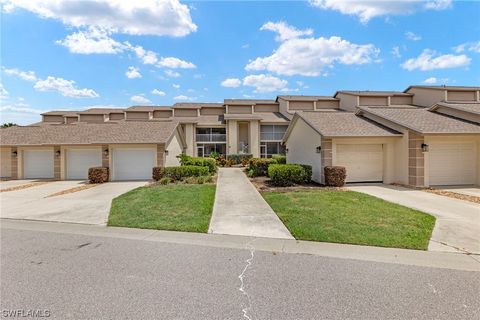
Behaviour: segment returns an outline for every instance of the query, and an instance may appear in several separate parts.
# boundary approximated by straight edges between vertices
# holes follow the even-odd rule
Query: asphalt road
[[[1,288],[0,305],[3,317],[10,310],[48,310],[52,319],[311,319],[480,319],[480,273],[343,259],[330,258],[300,254],[288,254],[254,251],[250,266],[244,273],[244,293],[240,290],[241,284],[239,277],[252,256],[249,250],[228,249],[68,234],[2,229],[1,240]]]

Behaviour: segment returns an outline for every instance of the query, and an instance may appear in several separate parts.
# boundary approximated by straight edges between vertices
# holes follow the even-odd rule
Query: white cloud
[[[418,57],[409,59],[404,62],[401,66],[405,69],[411,71],[417,69],[423,71],[427,71],[437,69],[442,69],[462,67],[470,65],[471,59],[464,54],[458,55],[449,54],[441,55],[436,52],[431,50],[425,49]]]
[[[457,53],[461,53],[467,51],[478,53],[480,53],[480,41],[476,41],[478,42],[467,42],[459,45],[453,48],[453,50]]]
[[[39,80],[35,83],[34,88],[38,91],[57,91],[63,95],[63,96],[77,98],[83,98],[87,97],[92,98],[100,96],[92,89],[85,88],[81,89],[75,87],[75,81],[71,80],[67,80],[62,78],[57,78],[52,76],[48,76],[45,80]]]
[[[45,110],[41,110],[28,107],[28,105],[24,104],[19,104],[15,105],[9,105],[1,106],[0,109],[1,112],[11,111],[21,113],[25,113],[40,114],[44,112],[45,112]]]
[[[157,89],[154,89],[150,92],[153,94],[161,96],[165,96],[166,94],[166,93],[162,91]]]
[[[165,67],[173,69],[179,68],[186,69],[196,68],[196,67],[193,63],[186,61],[180,59],[175,57],[162,57],[158,63],[158,66]]]
[[[338,11],[343,14],[350,15],[358,17],[361,22],[365,24],[370,20],[376,17],[384,16],[397,15],[411,14],[418,11],[425,10],[444,10],[451,7],[451,0],[432,0],[428,1],[410,0],[395,1],[387,0],[365,1],[339,0],[308,0],[312,5],[321,9],[332,10]]]
[[[120,43],[110,37],[110,32],[96,27],[91,27],[86,31],[79,31],[69,35],[65,39],[56,41],[56,43],[65,47],[72,53],[81,54],[116,54],[121,52],[128,48],[128,45]]]
[[[279,78],[270,75],[261,74],[257,75],[252,75],[246,76],[243,80],[243,86],[250,86],[255,88],[254,92],[262,92],[260,93],[268,92],[272,92],[284,89],[287,86],[288,82]]]
[[[174,84],[172,85],[175,89],[179,89],[180,87],[180,85],[178,84]]]
[[[398,46],[396,46],[392,48],[391,53],[395,58],[401,58],[400,49]]]
[[[250,47],[250,43],[249,45],[248,43],[241,46],[242,49],[246,49]]]
[[[165,70],[164,72],[166,76],[173,78],[178,78],[182,75],[181,74],[172,70]]]
[[[137,68],[132,66],[131,65],[125,73],[126,77],[130,79],[139,78],[143,77],[142,76],[139,71],[139,68]]]
[[[9,97],[9,93],[4,87],[2,83],[0,83],[0,100],[7,99]]]
[[[49,18],[59,20],[67,25],[77,27],[96,27],[114,32],[135,35],[178,36],[184,36],[197,30],[197,26],[192,21],[189,7],[178,0],[125,1],[121,0],[86,1],[82,0],[59,0],[55,1],[41,0],[7,0],[5,5],[10,13],[16,6],[32,12],[43,18]]]
[[[135,103],[144,104],[150,103],[151,101],[143,96],[144,95],[135,95],[131,97],[130,100]]]
[[[281,21],[282,22],[268,22],[263,25],[259,30],[269,30],[277,33],[278,34],[276,38],[277,41],[284,41],[290,39],[297,38],[303,36],[308,36],[313,34],[313,29],[300,30]]]
[[[221,85],[224,87],[235,88],[240,86],[241,84],[241,80],[237,78],[228,78],[221,82]]]
[[[173,98],[173,100],[175,100],[180,101],[178,100],[185,101],[192,101],[197,99],[196,97],[192,97],[184,95],[178,95]]]
[[[16,76],[26,81],[35,81],[38,79],[37,78],[34,71],[23,71],[16,68],[6,68],[2,67],[2,68],[6,75]]]
[[[444,78],[440,79],[435,77],[430,77],[426,79],[423,82],[427,84],[433,84],[442,83],[446,83],[450,80],[448,78]]]
[[[405,36],[407,40],[416,41],[418,41],[422,39],[422,37],[421,36],[414,33],[410,31],[409,31],[405,33]]]
[[[336,63],[349,65],[354,64],[360,65],[373,62],[378,55],[379,51],[373,44],[367,44],[361,45],[353,43],[336,36],[328,38],[321,37],[317,38],[293,38],[282,42],[272,55],[265,57],[259,57],[247,64],[245,69],[249,71],[255,71],[266,70],[277,74],[290,76],[294,75],[313,76],[318,76],[322,74],[322,70],[326,67],[331,67]]]

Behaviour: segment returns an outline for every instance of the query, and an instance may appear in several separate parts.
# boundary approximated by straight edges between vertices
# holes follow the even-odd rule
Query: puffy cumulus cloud
[[[7,99],[9,97],[9,93],[4,87],[2,83],[0,83],[0,100]]]
[[[332,67],[336,63],[350,65],[356,64],[357,65],[372,63],[377,57],[380,51],[372,44],[355,44],[336,36],[328,38],[321,37],[317,38],[293,38],[282,42],[272,55],[264,57],[259,57],[250,62],[246,65],[245,69],[249,71],[255,71],[266,70],[277,74],[291,76],[295,75],[312,76],[318,76],[322,74],[322,70],[327,67]]]
[[[36,81],[37,79],[36,75],[34,71],[23,71],[16,68],[8,68],[2,67],[3,72],[8,75],[10,76],[14,76],[26,81]]]
[[[152,94],[160,96],[165,96],[166,94],[165,92],[158,89],[153,89],[151,92]]]
[[[427,84],[432,84],[445,83],[449,82],[449,79],[447,78],[442,78],[430,77],[426,79],[423,82]]]
[[[193,101],[197,99],[198,98],[194,97],[183,95],[178,95],[173,98],[173,100],[180,101]]]
[[[115,40],[110,37],[110,32],[96,27],[90,27],[88,30],[76,32],[67,36],[62,40],[57,40],[56,43],[65,47],[72,53],[81,54],[117,54],[129,48],[129,45],[125,43],[121,43]]]
[[[397,58],[401,58],[400,48],[397,46],[396,46],[392,48],[391,53],[393,57]]]
[[[165,70],[164,72],[166,76],[173,78],[178,78],[182,75],[181,74],[172,70]]]
[[[256,92],[262,92],[260,93],[277,91],[287,88],[288,82],[279,78],[270,75],[260,74],[258,75],[252,75],[246,76],[243,80],[243,85],[246,86],[254,87]]]
[[[472,42],[467,42],[454,47],[453,50],[457,53],[461,53],[467,51],[478,53],[480,53],[480,41]]]
[[[99,96],[93,89],[89,89],[85,88],[80,89],[75,86],[75,81],[71,80],[67,80],[62,78],[57,78],[49,75],[46,79],[37,81],[34,86],[34,89],[38,91],[55,91],[59,92],[62,96],[77,98],[94,98]]]
[[[221,86],[226,87],[232,88],[236,88],[239,87],[242,83],[240,79],[236,78],[228,78],[221,82]]]
[[[363,24],[368,23],[371,19],[382,16],[401,15],[410,14],[424,10],[444,10],[450,8],[452,4],[452,0],[432,0],[428,1],[412,0],[393,1],[389,0],[363,1],[341,0],[309,0],[311,5],[318,8],[328,10],[334,10],[346,15],[356,16]]]
[[[158,64],[159,66],[174,69],[178,68],[187,69],[192,69],[197,67],[192,63],[187,61],[185,61],[175,57],[163,57],[159,60]]]
[[[410,71],[418,69],[422,71],[426,71],[438,69],[442,69],[462,67],[468,66],[472,60],[464,54],[458,55],[450,54],[446,54],[442,55],[432,50],[426,49],[416,58],[411,58],[405,61],[401,66],[405,69]]]
[[[189,7],[178,0],[152,0],[136,1],[114,0],[91,1],[79,0],[6,0],[4,4],[4,12],[8,13],[13,11],[18,7],[34,13],[43,18],[49,18],[59,20],[67,25],[77,27],[96,27],[113,32],[135,35],[173,36],[177,37],[184,36],[196,31],[197,27],[192,20]]]
[[[289,39],[296,38],[302,36],[313,35],[313,29],[300,30],[285,23],[286,22],[268,22],[263,25],[259,30],[267,30],[275,32],[278,34],[276,38],[277,41],[284,41]]]
[[[151,101],[142,95],[141,94],[139,95],[135,95],[131,97],[130,98],[131,101],[135,103],[142,104],[147,104],[151,102]]]
[[[141,60],[143,64],[151,65],[155,65],[157,67],[161,68],[163,67],[173,69],[194,69],[197,67],[193,63],[174,57],[158,57],[157,53],[149,50],[145,50],[142,46],[136,46],[131,48],[136,55]]]
[[[126,77],[130,79],[139,78],[143,77],[142,76],[140,72],[139,73],[139,68],[138,68],[131,66],[130,66],[125,73]]]

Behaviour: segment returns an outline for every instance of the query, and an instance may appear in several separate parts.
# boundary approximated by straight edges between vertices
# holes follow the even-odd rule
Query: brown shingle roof
[[[451,86],[441,85],[437,86],[425,85],[412,85],[403,91],[405,92],[409,91],[412,88],[422,88],[440,90],[450,90],[454,91],[456,90],[460,91],[467,90],[480,90],[480,87],[476,86]]]
[[[224,103],[202,103],[198,102],[200,103],[175,103],[173,106],[173,108],[182,108],[191,109],[195,108],[196,109],[204,107],[213,107],[217,108],[225,106],[222,104]]]
[[[92,108],[82,111],[77,112],[80,114],[105,114],[118,112],[122,112],[126,109],[120,108]]]
[[[350,112],[332,112],[310,111],[295,112],[294,121],[296,117],[301,118],[315,130],[322,135],[326,137],[370,137],[397,136],[402,134],[391,129],[378,124],[370,120]]]
[[[437,109],[438,107],[439,106],[462,111],[470,113],[480,114],[480,103],[463,103],[439,102],[430,108],[429,110],[433,111]]]
[[[124,110],[125,111],[143,112],[147,112],[159,110],[171,110],[171,108],[166,106],[132,106]]]
[[[449,116],[433,112],[425,108],[416,107],[408,105],[404,107],[364,107],[366,106],[359,107],[360,113],[365,112],[370,113],[409,129],[424,134],[447,133],[480,133],[480,126],[476,124]]]
[[[373,91],[365,90],[361,91],[347,90],[340,90],[335,93],[334,97],[336,97],[338,93],[342,93],[351,95],[366,96],[378,96],[382,97],[387,96],[413,96],[413,94],[397,91]]]
[[[195,123],[199,125],[213,125],[215,126],[220,125],[224,125],[225,123],[224,119],[224,115],[201,115],[197,117],[175,117],[174,120],[180,123]]]
[[[296,95],[281,95],[276,97],[278,98],[276,99],[280,98],[284,100],[291,101],[309,101],[328,100],[335,100],[335,101],[340,100],[331,96],[318,96]]]
[[[40,114],[43,115],[54,115],[71,116],[77,116],[79,111],[70,111],[54,110],[55,111],[51,111]]]
[[[224,104],[229,105],[246,105],[265,104],[277,104],[275,100],[267,99],[224,99]]]
[[[1,145],[15,146],[16,145],[57,145],[86,144],[147,143],[163,143],[169,140],[178,124],[177,122],[141,121],[125,121],[116,123],[80,123],[76,124],[62,125],[15,127],[0,130],[0,137]]]

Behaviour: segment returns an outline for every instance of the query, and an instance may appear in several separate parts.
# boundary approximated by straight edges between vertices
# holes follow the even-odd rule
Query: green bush
[[[173,182],[174,181],[170,178],[166,177],[165,178],[161,178],[159,181],[160,184],[163,185],[167,185]]]
[[[231,160],[234,165],[237,165],[242,163],[242,160],[247,160],[252,158],[252,154],[229,154],[231,155],[227,155],[227,160]]]
[[[272,155],[272,159],[274,159],[275,160],[277,164],[286,164],[286,156],[277,154],[278,155]]]
[[[312,178],[312,167],[313,166],[309,165],[300,164],[304,170],[305,171],[304,180],[305,183],[310,183]]]
[[[276,186],[291,186],[297,184],[304,183],[306,174],[304,169],[301,165],[293,164],[271,164],[268,168],[268,175],[271,180],[271,183]]]
[[[268,174],[268,169],[271,164],[275,164],[276,160],[268,158],[251,158],[249,162],[249,171],[251,172],[251,176],[253,177],[262,176],[267,176]]]
[[[213,158],[191,157],[184,154],[183,154],[178,157],[182,166],[201,166],[208,167],[209,172],[212,173],[212,174],[216,172],[216,160]]]
[[[178,166],[174,167],[154,167],[154,174],[153,178],[158,181],[164,178],[169,178],[178,181],[188,177],[192,177],[205,176],[209,175],[209,171],[207,167],[201,166]]]

